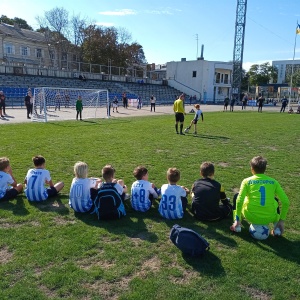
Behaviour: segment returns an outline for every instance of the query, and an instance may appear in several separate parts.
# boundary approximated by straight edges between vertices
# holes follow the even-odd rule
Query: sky
[[[211,61],[232,61],[233,54],[237,0],[151,0],[53,0],[49,1],[29,0],[0,0],[0,15],[5,15],[10,18],[18,17],[23,19],[35,29],[39,28],[36,18],[38,16],[42,17],[45,12],[57,7],[66,9],[70,16],[79,14],[82,18],[86,17],[99,25],[121,27],[125,28],[132,35],[132,42],[136,42],[142,45],[148,63],[163,64],[170,61],[179,61],[183,58],[194,60],[201,55],[201,45],[204,45],[204,59]],[[300,9],[299,0],[248,0],[244,46],[243,66],[247,71],[252,64],[282,60],[293,59],[295,47],[295,59],[300,59],[300,35],[295,35],[298,20],[300,21]]]

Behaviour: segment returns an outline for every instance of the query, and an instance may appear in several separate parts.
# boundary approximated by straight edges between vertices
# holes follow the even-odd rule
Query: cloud
[[[113,16],[119,16],[134,15],[138,13],[134,10],[130,9],[121,9],[119,10],[111,11],[107,11],[99,12],[100,15]]]
[[[96,25],[100,26],[109,27],[113,27],[114,25],[114,23],[108,22],[96,22]]]
[[[265,61],[260,60],[260,61],[247,62],[243,62],[243,67],[242,65],[243,69],[246,69],[244,70],[249,71],[250,67],[255,64],[259,64],[258,65],[268,62],[271,64],[269,65],[272,65],[272,61],[270,60],[263,60]]]
[[[174,15],[172,14],[182,11],[178,9],[169,8],[171,7],[165,7],[167,8],[162,8],[158,10],[145,10],[144,13],[149,14],[166,15]]]

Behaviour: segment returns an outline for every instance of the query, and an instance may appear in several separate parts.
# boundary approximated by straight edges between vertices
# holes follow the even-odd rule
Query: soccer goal
[[[90,89],[77,89],[69,88],[47,87],[34,88],[32,121],[44,122],[56,120],[67,120],[76,119],[76,102],[80,96],[82,100],[83,109],[82,112],[82,119],[103,118],[109,118],[109,113],[108,109],[109,105],[108,90]]]

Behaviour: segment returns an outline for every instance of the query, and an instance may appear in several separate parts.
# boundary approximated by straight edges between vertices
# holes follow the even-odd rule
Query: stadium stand
[[[2,90],[6,96],[6,105],[12,107],[24,106],[24,98],[30,87],[32,92],[34,88],[41,87],[53,87],[93,89],[108,89],[109,93],[109,98],[112,99],[116,96],[120,99],[124,91],[129,99],[136,99],[139,95],[142,99],[143,105],[149,105],[151,95],[155,96],[157,100],[157,105],[171,105],[176,97],[182,93],[180,91],[165,85],[145,84],[128,82],[104,81],[94,80],[91,79],[86,81],[78,80],[77,78],[71,79],[52,77],[35,76],[25,75],[20,76],[16,75],[0,74],[0,90]]]

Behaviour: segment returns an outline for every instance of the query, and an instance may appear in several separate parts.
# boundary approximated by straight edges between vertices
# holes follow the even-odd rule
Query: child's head
[[[1,158],[0,159],[0,171],[4,171],[10,164],[9,159],[7,157],[3,157]]]
[[[106,182],[107,181],[112,180],[114,178],[115,170],[113,166],[111,165],[107,165],[103,167],[102,172],[102,176]]]
[[[167,178],[170,184],[171,183],[177,183],[180,179],[180,173],[179,169],[175,168],[169,168],[167,171]]]
[[[213,163],[209,162],[203,162],[200,167],[200,172],[201,176],[205,178],[210,177],[214,175],[214,167]]]
[[[250,162],[251,170],[252,170],[254,174],[264,174],[264,173],[266,169],[267,164],[267,160],[265,159],[261,156],[255,156],[257,157],[253,157]]]
[[[77,178],[87,178],[88,172],[88,167],[86,163],[84,162],[79,161],[75,163],[74,168],[74,173]]]
[[[33,162],[35,167],[40,167],[44,165],[45,163],[46,162],[44,157],[40,155],[36,155],[38,156],[34,156],[32,159]]]
[[[200,105],[199,104],[195,104],[194,106],[198,111],[200,109]]]
[[[142,166],[139,166],[135,168],[133,172],[134,177],[138,180],[142,180],[144,176],[146,176],[148,173],[148,171],[146,167]]]

